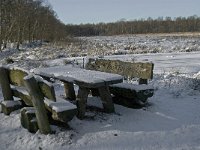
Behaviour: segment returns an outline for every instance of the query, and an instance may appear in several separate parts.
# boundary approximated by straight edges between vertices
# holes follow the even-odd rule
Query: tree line
[[[141,19],[132,21],[126,21],[123,19],[119,21],[112,23],[106,23],[90,24],[70,25],[66,25],[66,31],[68,35],[75,36],[90,36],[109,35],[130,34],[136,34],[157,33],[163,33],[184,32],[200,32],[200,17],[199,17],[195,15],[194,16],[186,17],[178,17],[173,19],[170,17],[165,17],[167,18],[160,17],[156,19],[149,18],[145,19]]]
[[[64,39],[66,35],[65,31],[65,25],[59,20],[57,18],[55,13],[51,7],[48,3],[42,0],[0,0],[0,50],[4,48],[6,48],[7,43],[9,42],[13,42],[17,44],[17,48],[19,48],[19,46],[22,42],[27,41],[44,40],[44,39],[49,41],[62,40]]]
[[[16,43],[16,47],[19,49],[20,44],[25,41],[31,42],[36,40],[57,41],[65,41],[69,40],[68,36],[93,36],[108,35],[131,34],[158,33],[184,32],[200,32],[200,17],[196,16],[184,17],[178,17],[174,19],[168,17],[164,18],[160,17],[156,19],[149,18],[130,21],[122,20],[112,23],[85,24],[75,25],[66,25],[59,20],[47,0],[0,0],[0,50],[6,48],[7,43]]]

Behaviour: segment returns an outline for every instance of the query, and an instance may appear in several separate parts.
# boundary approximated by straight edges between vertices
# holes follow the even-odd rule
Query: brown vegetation
[[[25,41],[29,41],[29,42],[37,40],[44,40],[48,41],[61,40],[65,37],[65,25],[58,20],[54,12],[50,6],[49,4],[45,3],[41,0],[1,0],[0,3],[0,48],[6,48],[6,46],[8,42],[12,42],[17,43],[17,47],[18,49],[21,42]]]

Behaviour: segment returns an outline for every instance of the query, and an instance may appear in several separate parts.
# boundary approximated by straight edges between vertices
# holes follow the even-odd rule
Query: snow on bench
[[[52,118],[55,120],[61,121],[63,122],[67,122],[71,120],[72,120],[72,119],[77,113],[77,109],[76,105],[73,104],[68,101],[63,99],[59,97],[56,97],[57,102],[50,101],[49,99],[45,99],[44,101],[45,105],[47,108],[52,114]]]
[[[23,87],[15,86],[11,85],[11,89],[14,97],[17,97],[24,101],[26,105],[31,106],[33,106],[31,99],[31,97],[25,87]]]
[[[134,107],[135,104],[140,105],[144,105],[147,101],[148,98],[153,96],[154,88],[152,86],[146,85],[137,85],[129,83],[118,83],[120,84],[115,84],[110,86],[110,92],[115,96],[114,99],[115,103],[128,106],[129,107]]]
[[[7,115],[8,115],[12,112],[21,108],[22,108],[22,103],[18,100],[7,100],[9,101],[5,101],[1,102],[1,108],[3,113]]]

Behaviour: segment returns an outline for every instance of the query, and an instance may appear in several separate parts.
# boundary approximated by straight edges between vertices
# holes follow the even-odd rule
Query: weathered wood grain
[[[28,75],[28,72],[27,71],[20,68],[9,68],[8,71],[9,71],[9,75],[10,83],[17,86],[24,86],[24,82],[23,78]]]
[[[29,95],[30,93],[32,100],[34,108],[35,106],[36,112],[36,116],[38,124],[39,129],[41,133],[46,134],[47,134],[51,133],[51,129],[49,123],[47,113],[45,109],[45,105],[43,100],[44,98],[39,86],[35,78],[31,75],[28,76],[24,78],[24,83],[27,89],[28,89]]]
[[[98,92],[99,90],[100,97],[102,101],[105,112],[109,113],[113,113],[115,111],[113,102],[112,101],[111,93],[110,92],[108,86],[104,86],[106,87],[102,87],[98,88]]]
[[[44,95],[44,97],[46,97],[51,100],[54,101],[56,101],[56,97],[53,85],[49,83],[50,84],[48,84],[44,82],[39,81],[38,83],[40,88],[40,89]]]
[[[77,100],[76,98],[77,102],[78,113],[77,117],[80,119],[83,119],[85,115],[86,109],[86,105],[89,92],[89,89],[84,87],[79,87],[78,95],[77,96]]]
[[[89,61],[86,66],[86,69],[93,70],[101,71],[103,72],[114,73],[122,75],[127,78],[133,78],[135,77],[145,79],[152,79],[153,77],[153,71],[154,65],[153,63],[135,62],[126,62],[118,60],[114,60],[96,59],[89,59]]]
[[[71,100],[75,100],[76,98],[74,87],[73,83],[69,82],[64,81],[66,82],[64,82],[64,86],[66,97],[66,98]]]

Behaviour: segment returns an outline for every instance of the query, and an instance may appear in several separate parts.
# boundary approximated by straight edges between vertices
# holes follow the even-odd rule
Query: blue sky
[[[156,18],[161,16],[165,17],[168,16],[173,18],[180,16],[185,17],[189,16],[196,15],[200,16],[200,0],[48,0],[57,14],[58,18],[63,22],[67,24],[93,23],[106,22],[112,22],[117,21],[123,18],[127,20],[131,20],[151,17]]]

